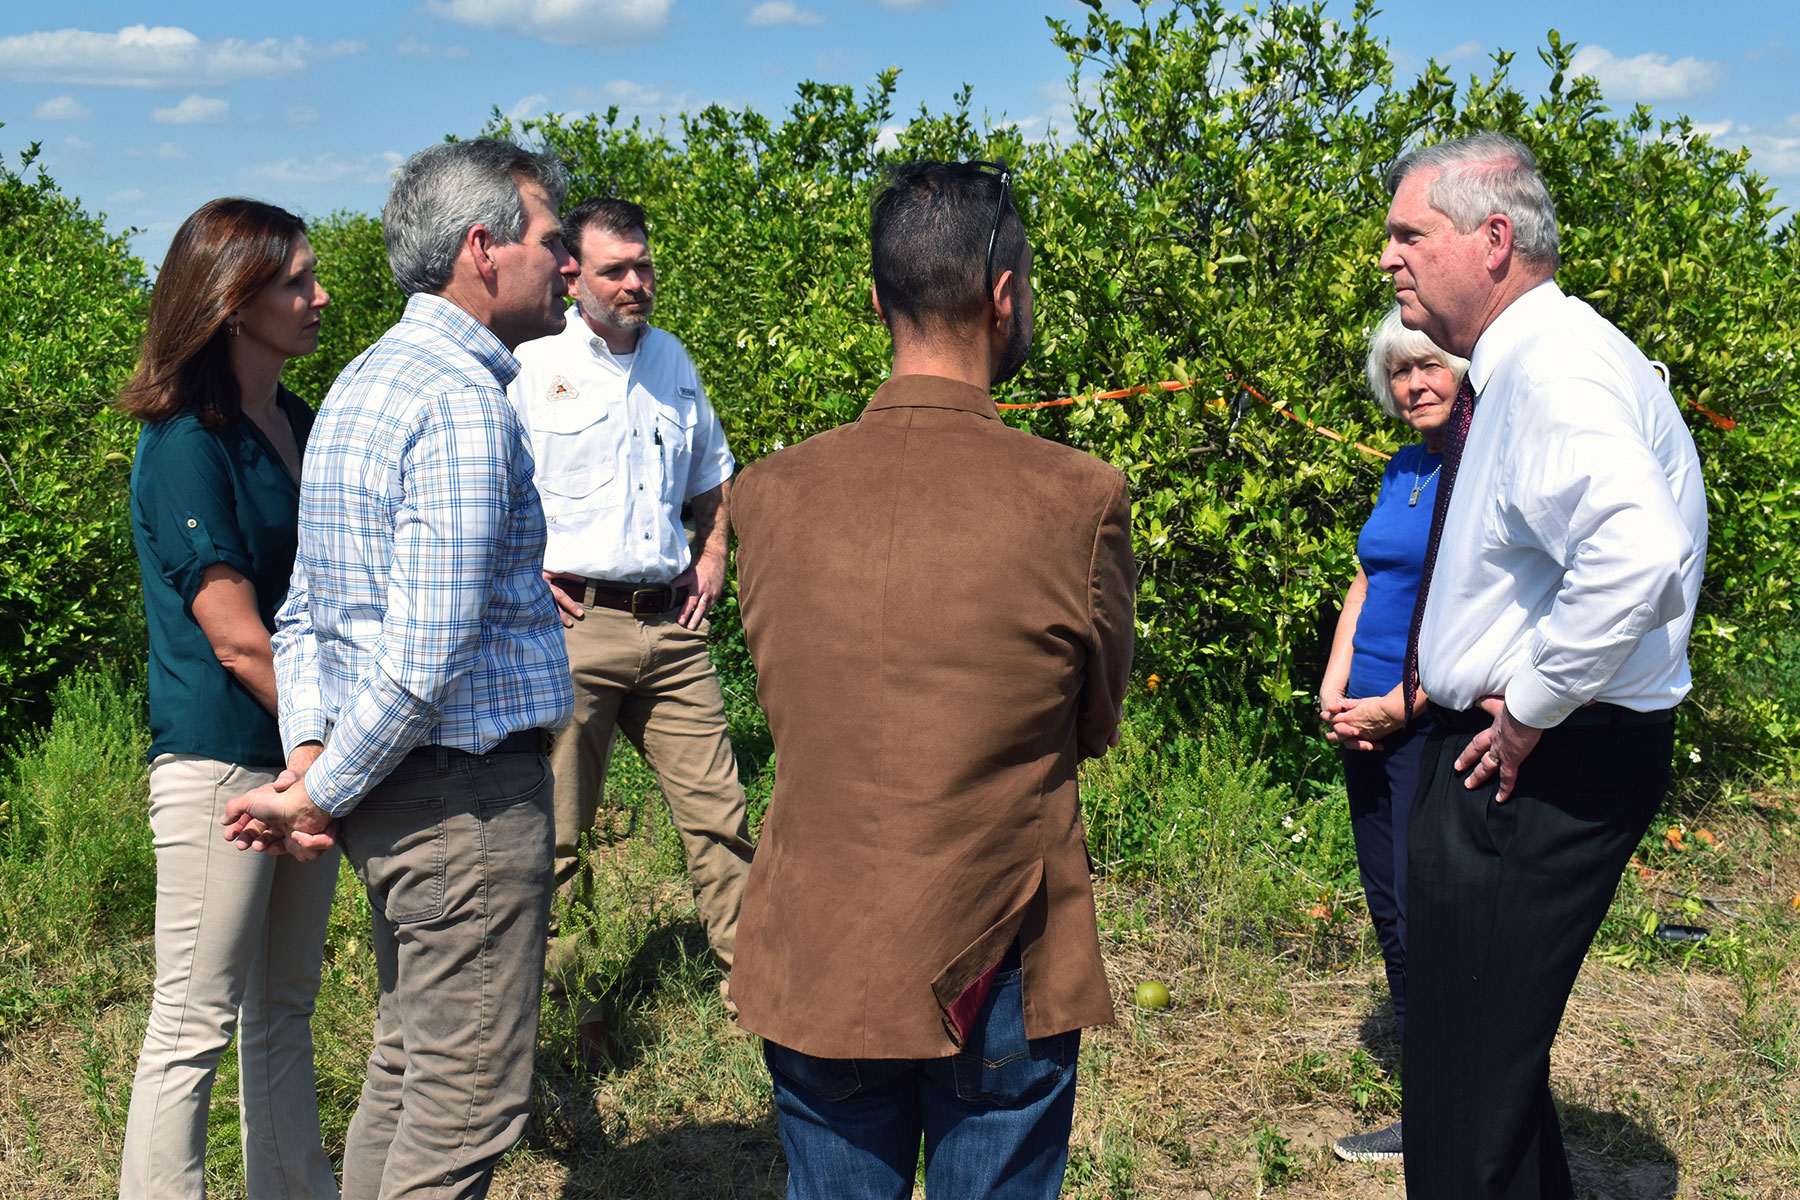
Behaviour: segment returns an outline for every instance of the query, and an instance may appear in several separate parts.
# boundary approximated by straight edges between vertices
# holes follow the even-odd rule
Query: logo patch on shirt
[[[693,400],[697,398],[697,394],[696,389],[685,386],[678,386],[678,394],[685,399]]]
[[[552,381],[546,394],[546,399],[551,402],[573,399],[578,396],[578,391],[565,377],[558,375]]]

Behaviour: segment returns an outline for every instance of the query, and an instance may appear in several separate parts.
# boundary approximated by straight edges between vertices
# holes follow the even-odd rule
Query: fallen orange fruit
[[[1139,1007],[1154,1011],[1166,1010],[1171,1005],[1171,993],[1165,984],[1155,981],[1145,981],[1136,986],[1132,1001]]]

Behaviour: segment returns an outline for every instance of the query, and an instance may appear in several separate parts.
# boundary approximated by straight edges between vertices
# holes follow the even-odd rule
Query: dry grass
[[[1205,906],[1173,889],[1102,885],[1105,954],[1120,1021],[1086,1037],[1067,1195],[1089,1198],[1401,1198],[1399,1170],[1336,1162],[1329,1141],[1394,1119],[1397,1099],[1380,966],[1358,924],[1318,928],[1261,945],[1235,945],[1205,924]],[[1582,975],[1554,1056],[1554,1078],[1582,1194],[1607,1200],[1772,1199],[1800,1196],[1800,945],[1787,901],[1800,891],[1800,838],[1751,805],[1714,824],[1720,848],[1712,860],[1668,854],[1624,890],[1614,921]],[[563,1060],[567,1018],[546,1013],[534,1119],[526,1140],[500,1167],[496,1197],[775,1197],[786,1177],[756,1042],[730,1033],[663,821],[656,821],[605,851],[604,889],[618,915],[611,1006],[622,1062],[610,1076],[590,1081]],[[73,1198],[111,1195],[130,1075],[145,1012],[141,999],[39,1025],[0,1050],[0,1197]],[[339,1141],[367,1033],[369,978],[353,905],[343,905],[320,1016],[321,1068],[329,1137]],[[1711,895],[1712,943],[1692,961],[1629,933],[1640,902],[1675,911],[1677,897]],[[228,1075],[215,1096],[215,1198],[242,1194],[229,1149],[236,1105]],[[1176,1006],[1158,1015],[1129,1006],[1131,988],[1151,977],[1170,984]],[[123,956],[142,976],[124,995],[148,992],[148,952]]]

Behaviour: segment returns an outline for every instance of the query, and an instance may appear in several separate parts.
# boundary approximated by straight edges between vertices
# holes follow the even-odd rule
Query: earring
[[[227,335],[234,338],[240,335],[242,326],[240,322],[233,324],[228,324],[224,327]]]

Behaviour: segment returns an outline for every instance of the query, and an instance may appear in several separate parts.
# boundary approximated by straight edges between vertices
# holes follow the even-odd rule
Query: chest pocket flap
[[[602,406],[575,401],[541,404],[531,414],[536,456],[536,483],[546,498],[584,499],[606,487],[616,477],[623,448],[619,443],[622,421]]]

